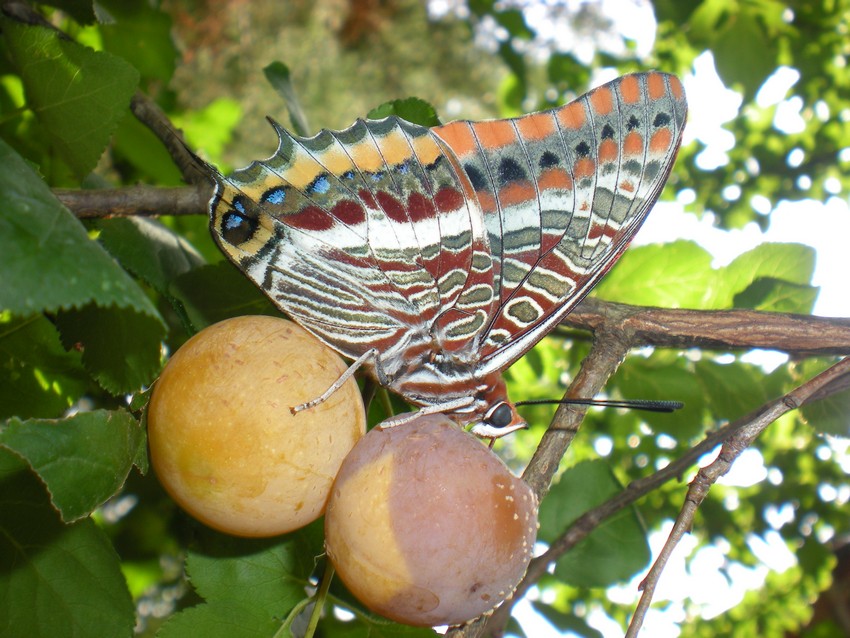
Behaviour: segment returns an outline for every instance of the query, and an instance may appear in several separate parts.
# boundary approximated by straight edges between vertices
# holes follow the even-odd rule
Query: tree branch
[[[602,389],[630,349],[642,345],[674,345],[687,348],[691,342],[714,337],[715,323],[730,327],[727,331],[718,329],[723,338],[712,342],[727,347],[760,347],[766,336],[757,333],[761,324],[766,322],[768,338],[779,342],[779,349],[826,353],[850,351],[850,321],[797,315],[748,311],[683,311],[636,307],[595,300],[585,300],[564,322],[589,329],[595,334],[592,349],[566,394],[566,398],[594,396]],[[447,634],[451,638],[471,638],[486,635],[501,635],[509,619],[513,605],[546,573],[549,565],[587,536],[605,519],[627,507],[665,482],[681,475],[704,454],[720,443],[747,430],[752,419],[744,418],[717,430],[669,465],[650,476],[632,483],[622,493],[579,517],[545,553],[531,562],[525,576],[511,597],[489,616],[480,618]],[[535,452],[523,476],[540,500],[545,496],[562,457],[576,434],[586,410],[585,406],[561,405]],[[850,379],[850,375],[835,374],[823,379],[811,392],[838,391]],[[811,338],[811,332],[827,335],[827,343],[819,343]],[[808,335],[800,329],[808,325]],[[676,331],[685,335],[678,338]]]
[[[206,214],[207,204],[212,195],[212,187],[208,184],[191,187],[166,188],[147,186],[139,186],[123,188],[90,190],[70,189],[54,189],[53,193],[61,202],[79,218],[96,218],[141,215],[150,216],[173,215],[177,216]]]
[[[509,600],[496,609],[486,623],[488,630],[486,635],[498,635],[498,628],[504,627],[510,617],[513,604],[525,596],[530,588],[535,585],[548,570],[550,565],[584,539],[606,519],[624,509],[667,482],[681,477],[704,454],[710,451],[734,432],[734,427],[729,424],[707,435],[703,440],[665,467],[646,477],[633,481],[620,493],[601,504],[587,511],[574,521],[549,547],[545,552],[531,561],[525,575]]]
[[[561,459],[577,433],[588,406],[567,404],[563,404],[558,407],[550,424],[534,453],[523,475],[523,479],[531,486],[539,502],[544,498],[548,491]],[[579,371],[563,398],[582,398],[595,396],[602,390],[632,347],[631,342],[626,334],[618,328],[612,329],[607,324],[594,333],[594,341],[590,352],[583,362]]]
[[[645,307],[609,302],[593,298],[587,298],[563,320],[561,325],[593,331],[615,322],[633,336],[632,347],[654,346],[659,347],[717,349],[722,350],[759,348],[803,356],[822,355],[850,355],[850,318],[828,318],[805,315],[747,310],[694,310]]]

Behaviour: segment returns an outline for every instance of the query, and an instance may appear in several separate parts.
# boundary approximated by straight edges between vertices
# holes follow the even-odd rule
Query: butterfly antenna
[[[547,399],[520,401],[515,403],[516,406],[531,405],[556,404],[565,404],[595,406],[621,408],[661,413],[671,413],[684,407],[684,403],[677,401],[651,400],[616,400],[571,398],[569,399]]]

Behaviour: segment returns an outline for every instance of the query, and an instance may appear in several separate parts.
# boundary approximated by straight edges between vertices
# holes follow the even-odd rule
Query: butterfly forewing
[[[481,347],[482,372],[491,372],[511,364],[574,307],[615,261],[639,227],[659,195],[675,158],[685,121],[686,108],[681,85],[676,78],[659,72],[626,76],[597,89],[563,107],[510,120],[491,122],[455,122],[435,130],[458,154],[482,204],[489,235],[501,235],[501,241],[491,241],[499,302]]]
[[[467,179],[454,158],[428,129],[389,118],[379,121],[358,122],[342,132],[324,131],[311,139],[296,138],[275,124],[280,140],[278,151],[270,158],[217,180],[217,191],[211,204],[213,233],[228,256],[289,315],[345,355],[356,358],[371,348],[388,351],[434,341],[434,348],[452,351],[464,346],[471,332],[483,330],[493,303],[489,253],[479,210]]]

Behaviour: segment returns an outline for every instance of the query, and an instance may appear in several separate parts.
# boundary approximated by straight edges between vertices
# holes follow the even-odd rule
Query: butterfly
[[[563,106],[516,118],[475,122],[458,121],[428,129],[391,116],[381,120],[359,120],[343,131],[323,130],[311,138],[295,136],[270,119],[280,141],[274,155],[227,176],[214,172],[216,187],[210,206],[210,229],[220,248],[285,314],[353,363],[346,374],[320,398],[292,410],[306,409],[326,398],[361,365],[378,381],[427,413],[443,412],[481,437],[496,438],[526,425],[507,396],[502,374],[570,312],[617,260],[658,198],[679,150],[687,109],[683,88],[677,77],[657,71],[627,75],[599,87]]]

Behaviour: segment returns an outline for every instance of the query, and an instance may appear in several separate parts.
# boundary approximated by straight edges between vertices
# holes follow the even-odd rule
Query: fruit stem
[[[312,638],[319,622],[321,615],[335,571],[333,566],[328,559],[318,590],[315,595],[315,603],[303,638]]]

